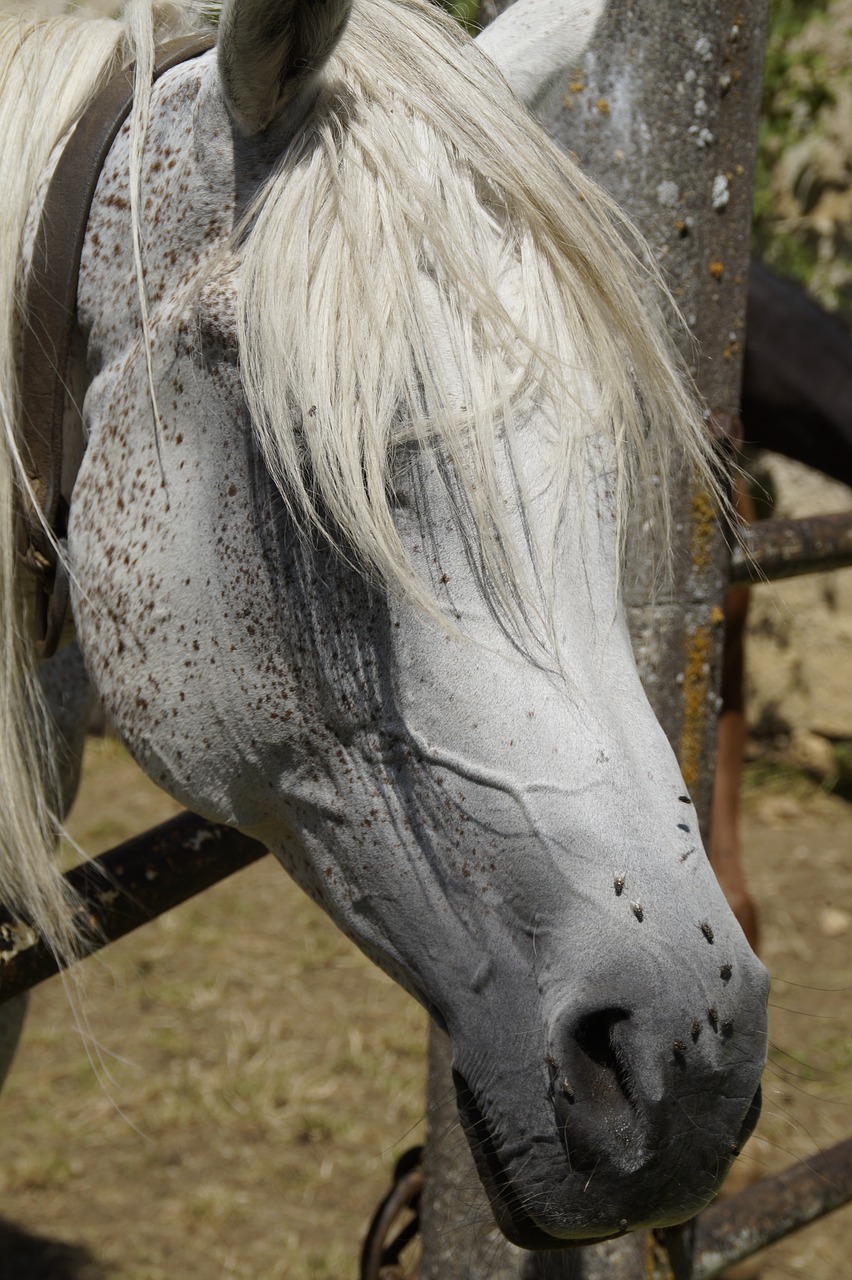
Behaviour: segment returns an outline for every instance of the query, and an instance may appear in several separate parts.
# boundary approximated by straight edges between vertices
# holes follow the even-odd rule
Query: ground
[[[354,951],[269,858],[87,962],[80,987],[50,981],[34,993],[24,1041],[0,1103],[0,1280],[354,1280],[362,1232],[398,1154],[421,1137],[426,1022],[413,1002]],[[852,1047],[848,1035],[852,1005],[852,900],[848,852],[852,838],[852,808],[797,775],[752,767],[744,803],[744,838],[750,875],[761,908],[764,956],[774,973],[764,1118],[745,1158],[750,1171],[773,1171],[848,1136],[852,1130]],[[142,778],[112,741],[94,742],[71,831],[88,849],[103,848],[174,811],[172,803]],[[849,1208],[765,1253],[762,1280],[834,1280],[848,1272]]]

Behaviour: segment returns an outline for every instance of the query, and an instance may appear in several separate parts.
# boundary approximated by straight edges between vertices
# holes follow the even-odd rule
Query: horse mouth
[[[625,1230],[566,1238],[554,1236],[538,1225],[525,1209],[499,1154],[488,1120],[478,1104],[475,1095],[465,1079],[456,1069],[452,1071],[460,1120],[467,1136],[478,1174],[485,1189],[500,1230],[516,1246],[529,1251],[538,1251],[571,1248],[604,1241],[623,1234]]]
[[[581,1226],[568,1237],[544,1229],[528,1211],[501,1156],[489,1119],[463,1075],[454,1068],[452,1072],[460,1121],[467,1137],[478,1175],[486,1192],[499,1229],[512,1243],[529,1252],[573,1248],[614,1239],[635,1228],[637,1223],[649,1220],[641,1214],[631,1223],[625,1217],[614,1230],[602,1224],[599,1231]],[[728,1148],[732,1156],[738,1152],[755,1127],[761,1106],[761,1091],[758,1087],[742,1123],[737,1141]],[[673,1217],[660,1221],[657,1225],[673,1225],[694,1214],[701,1205],[685,1211],[682,1206]]]

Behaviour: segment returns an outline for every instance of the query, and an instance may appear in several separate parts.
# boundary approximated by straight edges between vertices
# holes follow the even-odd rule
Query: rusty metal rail
[[[267,854],[264,846],[234,830],[207,821],[191,813],[184,813],[69,871],[65,878],[80,901],[80,922],[84,935],[82,955],[89,955]],[[32,928],[0,907],[0,1004],[57,973],[60,967],[54,955]]]
[[[768,520],[741,528],[742,545],[733,549],[731,567],[731,582],[738,585],[763,580],[776,580],[818,572],[823,572],[852,565],[852,512],[798,519]]]
[[[774,1176],[763,1180],[729,1200],[718,1202],[699,1217],[695,1228],[692,1280],[714,1280],[723,1270],[852,1200],[852,1139],[848,1139],[825,1152],[820,1152]]]

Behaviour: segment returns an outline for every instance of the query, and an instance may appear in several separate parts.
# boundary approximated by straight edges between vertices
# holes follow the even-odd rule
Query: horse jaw
[[[267,129],[298,99],[308,92],[344,31],[351,9],[350,0],[225,0],[218,28],[217,53],[222,91],[230,114],[244,134],[251,136]]]
[[[576,71],[581,58],[592,39],[597,24],[606,6],[606,0],[516,0],[477,36],[477,43],[497,65],[512,88],[530,110],[536,111],[547,93],[558,80],[566,78]]]

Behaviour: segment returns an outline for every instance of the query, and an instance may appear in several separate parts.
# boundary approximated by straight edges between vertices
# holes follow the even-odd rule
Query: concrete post
[[[698,346],[699,356],[678,336],[705,402],[719,416],[737,411],[739,398],[750,237],[752,190],[767,0],[615,0],[582,67],[554,90],[542,113],[547,129],[611,192],[648,238]],[[634,643],[650,700],[677,753],[707,836],[715,743],[715,716],[728,568],[726,549],[707,498],[683,476],[675,478],[678,546],[671,590],[650,607],[647,564],[629,565],[627,579]],[[430,1057],[429,1109],[421,1280],[613,1280],[690,1274],[689,1231],[671,1234],[666,1241],[643,1235],[578,1251],[526,1256],[494,1235],[489,1211],[456,1119],[446,1039],[434,1032]],[[483,0],[483,17],[488,20],[508,5],[505,0]]]

